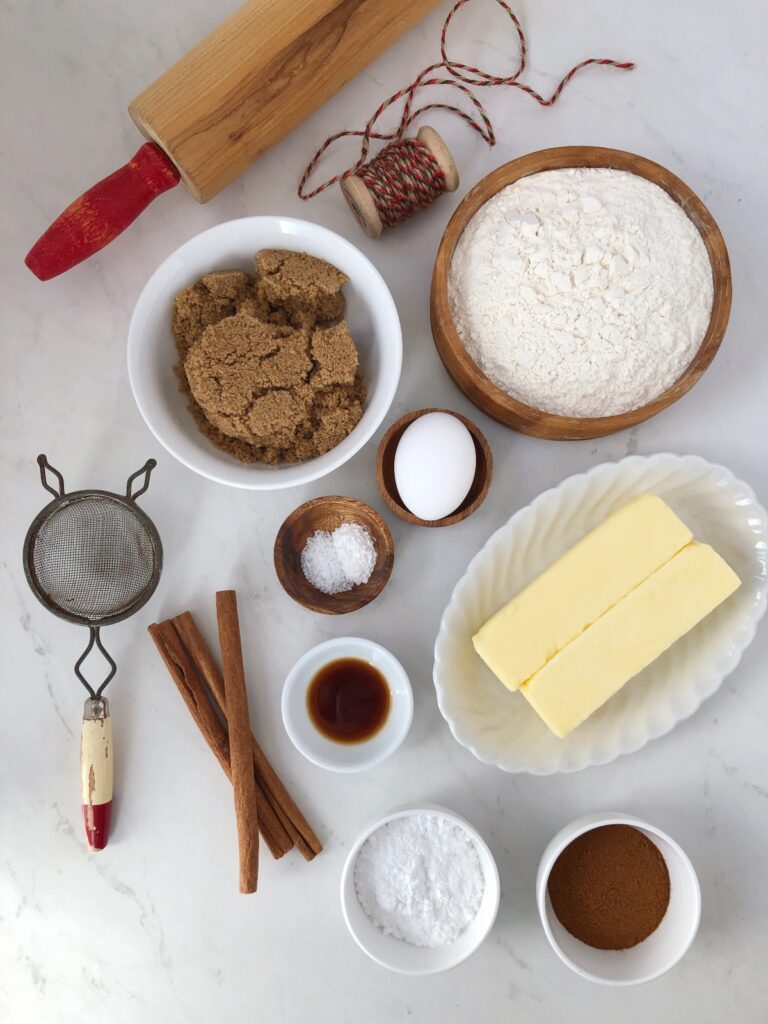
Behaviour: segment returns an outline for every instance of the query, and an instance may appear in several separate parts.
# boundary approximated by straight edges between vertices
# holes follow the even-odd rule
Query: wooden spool
[[[384,227],[373,195],[368,187],[358,175],[354,174],[340,181],[340,187],[347,202],[361,226],[370,238],[378,238],[382,234]],[[446,192],[453,192],[458,188],[459,180],[458,170],[451,154],[438,132],[429,126],[424,126],[419,129],[416,138],[427,146],[445,176]]]

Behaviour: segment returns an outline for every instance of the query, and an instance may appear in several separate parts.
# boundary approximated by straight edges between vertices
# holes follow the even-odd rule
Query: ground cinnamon
[[[236,813],[240,868],[240,890],[243,894],[256,892],[258,873],[258,812],[251,740],[251,732],[236,597],[235,591],[230,590],[216,593],[216,606],[226,700],[231,773]]]
[[[666,912],[670,895],[669,873],[664,858],[656,845],[642,831],[627,825],[608,825],[593,829],[579,836],[560,854],[549,876],[548,891],[553,910],[559,921],[572,935],[594,948],[610,950],[627,949],[640,943],[657,928]]]

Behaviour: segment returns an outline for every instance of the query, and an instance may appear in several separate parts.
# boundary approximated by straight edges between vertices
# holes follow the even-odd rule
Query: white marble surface
[[[376,242],[365,240],[335,192],[304,205],[293,187],[313,147],[339,126],[362,123],[380,100],[436,55],[443,6],[215,201],[199,207],[180,188],[164,197],[108,251],[64,277],[42,285],[21,266],[25,250],[68,199],[132,155],[139,138],[124,108],[134,94],[216,23],[227,3],[9,0],[3,4],[2,71],[4,207],[2,261],[2,599],[5,662],[0,697],[0,1019],[11,1024],[247,1021],[391,1024],[396,1021],[671,1021],[754,1024],[768,1019],[766,844],[768,840],[768,693],[765,682],[768,631],[764,628],[734,675],[694,718],[632,757],[569,777],[509,777],[478,763],[452,740],[436,708],[431,680],[431,647],[442,607],[473,551],[517,508],[570,473],[629,452],[688,451],[725,463],[768,499],[764,382],[768,366],[765,338],[765,6],[758,0],[723,6],[710,0],[515,2],[530,36],[530,82],[547,90],[561,70],[587,54],[634,57],[634,73],[587,72],[552,110],[542,110],[518,93],[486,95],[501,141],[493,151],[447,114],[433,117],[458,159],[463,188],[414,223]],[[407,345],[402,385],[387,422],[413,407],[443,403],[477,418],[492,444],[498,470],[491,496],[477,516],[450,531],[418,531],[387,515],[398,546],[391,585],[373,606],[342,620],[314,617],[293,605],[278,587],[270,560],[274,534],[283,517],[302,500],[326,492],[353,494],[383,509],[374,484],[374,442],[334,476],[304,489],[261,496],[209,484],[174,462],[149,436],[132,402],[124,366],[129,312],[147,276],[174,246],[201,229],[233,216],[281,211],[316,220],[354,240],[379,265],[399,305]],[[540,147],[569,143],[605,144],[642,152],[678,172],[708,202],[728,241],[734,270],[734,311],[722,352],[700,385],[680,405],[637,430],[596,442],[558,444],[517,437],[474,411],[449,382],[433,350],[428,321],[427,286],[440,231],[466,188],[504,160]],[[116,488],[151,454],[160,462],[144,503],[164,538],[167,564],[157,596],[136,619],[108,631],[120,673],[110,689],[116,732],[119,794],[111,846],[97,857],[84,850],[77,791],[78,728],[83,693],[70,671],[84,634],[47,614],[28,592],[19,560],[25,528],[44,501],[33,458],[40,450],[63,470],[68,485]],[[700,873],[705,907],[699,938],[673,974],[642,989],[618,992],[590,986],[562,967],[547,945],[534,909],[536,859],[553,832],[577,815],[605,807],[634,812],[670,831],[688,850]],[[444,802],[472,820],[488,838],[504,880],[500,919],[480,953],[449,975],[418,981],[386,973],[360,954],[345,931],[336,890],[345,851],[368,819],[412,799]],[[316,862],[264,860],[258,897],[239,897],[231,793],[165,675],[143,629],[150,620],[190,606],[211,631],[213,590],[231,585],[241,593],[253,719],[265,746],[315,820],[328,848]],[[334,776],[305,762],[290,746],[279,720],[279,689],[288,667],[311,643],[348,632],[370,635],[394,649],[412,675],[417,702],[413,732],[396,758],[363,776]],[[499,13],[481,0],[467,16],[456,56],[503,68],[510,36]]]

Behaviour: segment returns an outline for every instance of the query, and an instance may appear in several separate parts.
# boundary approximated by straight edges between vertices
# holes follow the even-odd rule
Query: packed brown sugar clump
[[[305,461],[325,453],[341,442],[361,419],[366,393],[359,370],[357,350],[343,319],[346,276],[330,264],[307,254],[283,250],[263,250],[255,255],[256,277],[235,270],[210,273],[176,295],[172,326],[180,361],[176,369],[198,427],[215,445],[242,461],[275,464]]]

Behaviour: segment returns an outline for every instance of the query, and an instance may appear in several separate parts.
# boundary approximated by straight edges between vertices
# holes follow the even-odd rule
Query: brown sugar
[[[293,395],[291,389],[306,389],[306,380],[312,368],[304,335],[295,329],[265,323],[242,312],[208,327],[188,351],[184,365],[191,392],[211,423],[224,433],[256,445],[290,444],[296,423],[306,417],[308,396]]]
[[[296,326],[308,326],[341,318],[344,311],[344,300],[340,289],[349,280],[340,270],[325,261],[311,255],[283,250],[261,250],[255,257],[258,290],[272,309],[284,310]]]
[[[344,322],[326,323],[342,314],[344,302],[340,289],[347,278],[327,262],[300,253],[266,250],[256,255],[256,262],[262,276],[256,280],[238,270],[211,273],[177,295],[172,326],[181,362],[176,370],[198,428],[217,446],[241,461],[273,463],[306,461],[338,445],[361,419],[367,392],[359,376],[357,350]]]
[[[247,275],[239,270],[215,272],[207,275],[193,285],[180,291],[175,298],[172,329],[181,358],[207,327],[237,312],[240,304],[247,300],[254,291],[253,280]]]
[[[325,451],[330,450],[342,441],[350,432],[349,422],[352,417],[356,424],[362,416],[365,390],[359,383],[348,385],[336,385],[318,392],[312,407],[312,443]]]
[[[333,384],[350,384],[354,382],[358,367],[358,354],[345,322],[343,321],[328,327],[318,327],[312,332],[310,344],[311,355],[315,365],[312,381],[315,387]]]
[[[246,273],[236,270],[225,270],[210,273],[204,276],[199,283],[207,290],[209,294],[216,299],[227,300],[235,305],[251,290],[252,284],[250,277]]]
[[[555,914],[565,929],[578,939],[597,949],[616,950],[627,949],[640,943],[657,928],[666,912],[670,896],[670,883],[667,865],[657,846],[640,830],[628,825],[608,825],[593,829],[579,836],[564,849],[553,866],[548,882],[548,894]]]

